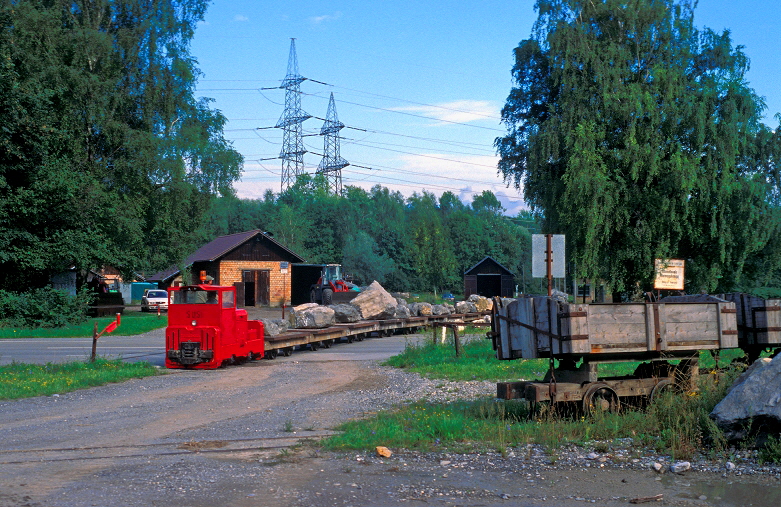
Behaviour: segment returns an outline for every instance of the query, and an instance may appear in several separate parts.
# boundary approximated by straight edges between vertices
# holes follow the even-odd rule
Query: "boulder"
[[[471,294],[467,300],[469,302],[474,304],[478,312],[490,311],[493,306],[493,301],[489,298],[476,294]]]
[[[455,310],[455,306],[452,304],[446,302],[442,304],[442,305],[448,309],[448,313],[451,314],[456,313]]]
[[[331,305],[327,306],[335,312],[335,322],[340,323],[352,323],[361,320],[361,315],[357,307],[350,304],[345,303],[341,304]]]
[[[264,326],[264,336],[276,336],[286,331],[290,328],[290,324],[287,320],[279,319],[269,319],[264,318],[260,319]]]
[[[411,312],[408,306],[404,305],[398,305],[396,308],[395,315],[394,313],[394,318],[400,319],[404,319],[408,318],[412,316]]]
[[[313,303],[307,303],[295,307],[289,312],[288,319],[292,328],[302,329],[325,328],[334,324],[335,320],[335,313],[333,309]]]
[[[436,305],[432,305],[431,307],[432,315],[449,315],[450,313],[449,309],[444,305],[438,305],[440,304]]]
[[[414,307],[415,307],[414,311],[415,315],[420,316],[429,316],[433,315],[432,310],[432,304],[425,302],[418,303],[413,303]]]
[[[781,430],[781,365],[781,354],[773,358],[761,358],[754,362],[734,383],[723,400],[715,406],[710,416],[725,433],[726,437],[731,441],[742,440],[749,436],[756,437],[757,442],[761,444],[769,434],[777,436]]]
[[[370,285],[363,290],[358,296],[351,300],[350,304],[356,307],[364,320],[385,319],[392,318],[395,314],[397,304],[396,299],[387,292],[377,281],[373,281]]]
[[[476,305],[472,302],[468,301],[461,301],[456,303],[455,307],[456,313],[460,314],[471,313],[476,313],[477,309]]]

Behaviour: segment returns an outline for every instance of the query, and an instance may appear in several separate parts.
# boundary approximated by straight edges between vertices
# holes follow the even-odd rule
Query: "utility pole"
[[[275,128],[283,128],[283,145],[280,154],[282,161],[281,188],[283,192],[295,183],[296,178],[304,172],[303,155],[307,152],[303,145],[302,132],[302,123],[312,116],[301,109],[300,90],[300,83],[307,79],[299,75],[295,44],[295,38],[291,38],[289,58],[287,70],[287,74],[280,87],[285,89],[285,108]]]
[[[330,191],[339,197],[342,193],[342,178],[341,169],[350,164],[340,156],[340,141],[339,132],[345,125],[338,120],[333,92],[331,94],[327,112],[326,119],[321,129],[320,134],[324,136],[324,154],[317,170],[317,174],[324,174]]]

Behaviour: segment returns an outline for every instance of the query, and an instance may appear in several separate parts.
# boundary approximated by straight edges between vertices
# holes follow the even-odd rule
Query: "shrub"
[[[86,289],[75,296],[70,296],[64,291],[49,287],[32,289],[26,292],[15,292],[0,290],[0,320],[5,326],[22,327],[58,327],[83,322],[86,318],[86,314],[93,297]]]

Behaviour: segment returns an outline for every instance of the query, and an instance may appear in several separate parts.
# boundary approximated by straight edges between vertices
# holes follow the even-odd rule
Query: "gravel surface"
[[[508,449],[506,453],[457,454],[413,452],[398,448],[390,458],[380,458],[371,453],[322,453],[310,445],[292,447],[299,438],[326,435],[340,422],[365,416],[401,403],[422,399],[435,402],[493,396],[496,388],[493,382],[450,382],[426,379],[359,358],[379,352],[389,356],[411,339],[391,336],[314,352],[296,352],[291,357],[210,371],[185,371],[54,396],[0,403],[0,507],[20,506],[163,505],[209,506],[218,505],[288,506],[503,505],[627,505],[628,500],[664,495],[658,505],[781,506],[781,468],[758,465],[755,453],[743,452],[715,459],[697,458],[681,474],[669,471],[675,460],[646,449],[634,450],[631,440],[564,448],[552,454],[533,444]]]

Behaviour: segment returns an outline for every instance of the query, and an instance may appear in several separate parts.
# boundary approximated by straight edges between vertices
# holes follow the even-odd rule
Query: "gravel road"
[[[312,445],[292,447],[299,439],[329,434],[339,422],[368,415],[406,401],[421,399],[436,401],[494,395],[496,384],[485,382],[450,383],[430,380],[379,365],[377,360],[401,351],[408,338],[392,337],[336,346],[328,350],[295,352],[293,356],[210,371],[183,371],[55,396],[0,403],[0,506],[211,506],[215,505],[264,506],[526,505],[626,505],[629,499],[664,494],[661,505],[781,505],[780,470],[758,466],[753,455],[733,458],[737,466],[727,471],[725,463],[700,461],[685,475],[655,473],[652,463],[669,464],[669,457],[631,454],[620,449],[602,455],[577,448],[563,450],[553,458],[535,446],[510,449],[508,454],[458,455],[412,452],[396,449],[391,458],[379,458],[370,453],[322,454]]]

